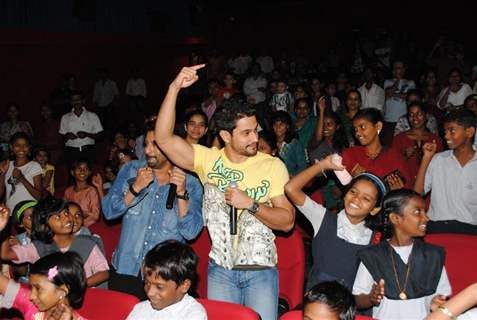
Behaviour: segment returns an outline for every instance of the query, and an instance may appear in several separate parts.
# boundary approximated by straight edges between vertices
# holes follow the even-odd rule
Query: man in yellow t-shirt
[[[173,134],[175,119],[175,104],[180,89],[188,87],[198,80],[197,71],[205,65],[183,68],[171,84],[161,106],[156,124],[155,139],[158,145],[173,163],[185,169],[195,171],[204,185],[203,216],[212,240],[208,273],[208,298],[242,304],[252,308],[265,320],[277,319],[278,286],[277,261],[273,230],[289,231],[294,226],[295,212],[284,194],[284,186],[288,179],[286,167],[280,159],[257,152],[258,137],[257,128],[258,124],[252,107],[245,103],[237,100],[227,101],[222,109],[215,116],[217,130],[225,145],[224,149],[210,148],[188,144],[185,140]],[[230,233],[230,207],[236,208],[238,212],[236,235]],[[231,181],[236,184],[236,188],[230,188]]]

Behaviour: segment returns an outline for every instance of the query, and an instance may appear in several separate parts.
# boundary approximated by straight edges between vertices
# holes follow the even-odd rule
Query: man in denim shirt
[[[203,193],[201,185],[197,179],[191,175],[172,165],[159,149],[154,141],[154,133],[155,119],[147,125],[148,130],[145,136],[144,146],[146,161],[131,161],[123,167],[107,195],[103,198],[102,203],[103,212],[106,219],[113,219],[123,216],[120,242],[113,255],[111,275],[109,284],[111,289],[125,292],[135,295],[144,301],[145,297],[140,269],[143,258],[149,250],[162,241],[170,239],[181,241],[193,239],[199,234],[203,226],[201,202]],[[172,183],[177,184],[176,199],[172,209],[166,209],[166,200]]]

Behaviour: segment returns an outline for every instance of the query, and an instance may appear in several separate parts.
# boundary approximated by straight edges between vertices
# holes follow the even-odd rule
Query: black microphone
[[[232,235],[236,235],[237,233],[237,208],[236,208],[231,205],[230,206],[230,234]],[[229,187],[234,189],[238,187],[237,183],[235,181],[231,181],[229,184]]]
[[[177,185],[173,183],[170,183],[170,187],[167,198],[166,204],[166,208],[168,209],[172,209],[174,204],[175,196],[176,198],[176,193]]]

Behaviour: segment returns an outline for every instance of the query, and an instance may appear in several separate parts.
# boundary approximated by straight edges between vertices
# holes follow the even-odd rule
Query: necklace
[[[392,263],[394,273],[397,286],[400,293],[399,294],[399,298],[402,300],[407,300],[406,288],[407,286],[410,271],[411,265],[411,254],[409,257],[407,265],[407,269],[403,288],[401,288],[399,280],[399,277],[396,269],[396,265],[393,253],[393,249],[391,245],[392,244],[389,244]]]
[[[368,151],[367,147],[366,150],[366,155],[369,159],[373,160],[377,158],[379,155],[381,151],[382,147],[378,147],[380,148],[376,151],[372,153]]]

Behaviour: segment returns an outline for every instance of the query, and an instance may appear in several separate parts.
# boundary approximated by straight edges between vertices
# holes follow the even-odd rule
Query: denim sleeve
[[[198,179],[191,175],[187,175],[186,179],[186,183],[187,189],[189,193],[189,197],[188,209],[187,213],[183,218],[179,218],[179,222],[178,226],[179,232],[185,239],[190,240],[195,238],[199,234],[203,227],[202,208],[203,189]]]
[[[144,198],[147,192],[147,188],[140,191],[138,196],[134,198],[132,202],[128,205],[125,204],[124,198],[129,188],[129,184],[135,179],[137,170],[134,165],[135,161],[131,161],[122,168],[113,184],[105,197],[101,201],[103,213],[106,219],[114,219],[119,217],[126,213],[129,208],[135,205]]]

